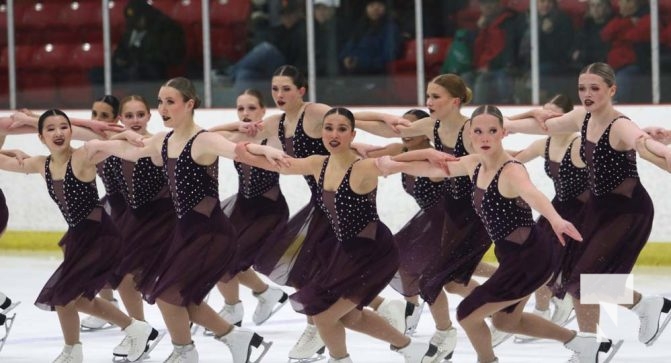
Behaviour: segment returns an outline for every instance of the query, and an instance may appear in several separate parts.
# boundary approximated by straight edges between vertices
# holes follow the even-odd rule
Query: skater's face
[[[579,76],[578,89],[579,97],[587,112],[593,112],[611,104],[612,98],[615,94],[616,90],[616,85],[608,86],[608,85],[601,76],[591,73],[584,73]]]
[[[237,97],[236,103],[238,119],[244,122],[258,121],[262,120],[265,114],[265,108],[261,106],[260,102],[258,98],[252,95],[248,94],[243,94]]]
[[[451,111],[459,108],[460,101],[459,98],[453,96],[442,86],[432,82],[427,85],[426,105],[432,118],[438,119],[443,118]]]
[[[506,132],[498,118],[492,115],[484,113],[476,116],[472,119],[471,132],[471,141],[477,152],[486,155],[499,151],[502,147],[502,139],[506,136]]]
[[[277,106],[279,108],[284,111],[298,107],[302,102],[305,92],[305,88],[303,87],[298,88],[291,77],[285,76],[274,76],[272,79],[272,83],[271,90],[273,99]]]
[[[322,141],[331,154],[336,153],[340,151],[349,150],[352,142],[356,134],[350,120],[342,114],[332,114],[324,117],[322,132]]]
[[[141,134],[147,134],[147,125],[150,119],[150,112],[146,105],[142,101],[136,100],[131,100],[123,104],[121,112],[121,121],[125,127]]]
[[[92,111],[91,119],[93,120],[111,123],[117,123],[117,118],[111,105],[105,102],[101,101],[97,101],[93,103],[91,113]]]
[[[70,148],[70,143],[72,131],[69,122],[65,117],[58,115],[53,115],[46,118],[44,122],[44,125],[39,135],[39,137],[43,144],[53,153],[65,148]]]
[[[414,136],[412,137],[403,137],[402,140],[403,144],[407,149],[412,150],[419,148],[423,145],[428,142],[428,138],[425,136]],[[419,120],[415,115],[411,114],[407,114],[403,116],[403,118],[412,122]]]
[[[185,100],[184,95],[178,90],[169,86],[164,86],[160,88],[158,96],[158,110],[163,120],[166,127],[173,128],[193,116],[193,112],[195,101],[192,99]]]

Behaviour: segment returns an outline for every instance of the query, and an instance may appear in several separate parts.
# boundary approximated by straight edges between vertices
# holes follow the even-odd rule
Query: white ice
[[[63,341],[56,313],[39,310],[32,303],[44,283],[60,262],[60,256],[56,254],[9,254],[4,252],[0,259],[0,290],[15,300],[21,300],[22,304],[15,309],[17,315],[14,327],[4,348],[0,353],[0,363],[26,362],[52,362],[62,349]],[[624,345],[612,362],[640,363],[671,363],[671,327],[667,329],[652,347],[646,347],[637,340],[638,318],[629,311],[619,308],[615,317],[608,317],[602,314],[602,331],[612,339],[624,339]],[[241,297],[245,305],[245,317],[243,326],[254,330],[274,343],[263,361],[267,363],[286,362],[288,352],[300,335],[305,325],[305,317],[293,311],[289,303],[262,326],[255,326],[250,319],[256,302],[247,289],[241,288]],[[501,363],[545,363],[566,362],[571,354],[559,342],[543,341],[518,345],[510,340],[495,349]],[[347,331],[348,350],[354,362],[367,363],[402,363],[404,358],[389,350],[388,344],[358,333]],[[123,333],[117,328],[102,331],[82,333],[81,338],[83,345],[85,362],[112,362],[111,350],[123,339]],[[634,287],[645,294],[671,296],[671,268],[637,268],[634,272]],[[201,330],[193,338],[199,353],[201,362],[232,362],[229,352],[223,344],[203,335]],[[475,363],[477,358],[464,333],[455,321],[458,332],[458,343],[452,362]],[[430,339],[434,328],[429,311],[425,308],[416,334],[413,339],[426,342]],[[163,362],[173,349],[167,334],[153,352],[147,362]],[[156,306],[145,305],[147,320],[157,328],[166,329]],[[209,302],[217,310],[221,307],[222,299],[218,293],[212,293]],[[459,298],[450,294],[450,311],[453,319]],[[389,288],[382,292],[384,297],[399,298],[398,294]],[[573,322],[569,328],[578,327]]]

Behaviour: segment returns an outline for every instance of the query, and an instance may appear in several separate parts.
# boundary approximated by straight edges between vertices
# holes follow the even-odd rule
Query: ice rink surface
[[[11,298],[23,302],[15,310],[17,317],[5,347],[0,353],[0,363],[24,362],[29,363],[52,362],[62,349],[63,341],[56,313],[43,311],[34,306],[33,302],[44,283],[61,261],[58,254],[11,254],[4,252],[0,259],[0,290]],[[602,313],[601,325],[603,332],[611,338],[624,340],[624,344],[612,362],[633,363],[671,363],[671,326],[667,329],[651,348],[637,342],[638,318],[629,311],[619,308],[616,315],[609,317]],[[241,297],[245,305],[245,319],[242,326],[254,330],[273,343],[263,362],[272,363],[287,362],[287,354],[305,327],[305,317],[293,311],[288,304],[262,326],[256,326],[250,321],[256,302],[249,291],[241,288]],[[566,362],[572,354],[557,342],[548,341],[520,344],[508,340],[495,349],[501,363],[551,363]],[[354,362],[363,363],[403,363],[403,357],[389,350],[389,345],[364,335],[348,331],[347,338],[349,352]],[[112,362],[112,350],[123,338],[123,333],[117,328],[102,331],[81,333],[85,363]],[[635,268],[634,275],[635,288],[647,295],[655,294],[671,297],[671,268]],[[202,328],[193,338],[200,356],[200,362],[233,362],[227,347],[210,337],[202,336]],[[458,331],[458,343],[452,362],[459,363],[476,363],[476,356],[463,331],[456,323]],[[435,329],[427,307],[423,313],[414,339],[427,342]],[[173,349],[167,334],[145,362],[163,362]],[[166,330],[157,306],[145,305],[146,319],[159,330]],[[217,310],[221,307],[222,299],[218,293],[213,293],[209,299],[210,304]],[[460,298],[450,294],[450,308],[453,319]],[[399,298],[398,294],[389,288],[382,292],[384,297]],[[568,327],[576,328],[575,322]]]

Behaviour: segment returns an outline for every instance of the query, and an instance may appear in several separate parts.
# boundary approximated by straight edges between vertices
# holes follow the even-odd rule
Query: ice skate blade
[[[117,326],[113,324],[107,323],[106,325],[101,328],[90,328],[82,326],[80,326],[80,332],[92,332],[108,330],[114,328],[118,327]]]
[[[20,301],[16,301],[9,305],[7,308],[0,312],[3,313],[5,315],[9,315],[10,312],[14,309],[21,303]]]
[[[150,358],[149,353],[152,351],[165,335],[167,333],[164,331],[157,331],[157,335],[152,339],[151,337],[148,342],[144,352],[136,362],[146,360]],[[127,359],[127,355],[118,355],[113,353],[114,357],[113,358],[113,362],[118,363],[130,363],[131,361]]]
[[[664,321],[658,328],[657,332],[653,338],[649,341],[644,344],[647,346],[652,346],[656,341],[671,321],[671,301],[665,298],[664,303],[662,309],[662,313],[666,313],[666,317]]]
[[[623,340],[614,340],[611,345],[609,350],[605,352],[607,355],[604,359],[603,361],[597,359],[598,362],[602,363],[606,363],[610,362],[615,355],[619,350],[623,344]]]
[[[495,344],[492,344],[492,346],[493,348],[498,346],[507,341],[512,337],[513,337],[513,334],[507,334],[506,336]]]
[[[315,362],[326,359],[326,357],[324,354],[325,351],[325,347],[321,347],[316,353],[314,356],[306,358],[295,358],[289,357],[288,363],[308,363]]]
[[[272,346],[273,342],[268,342],[264,341],[262,337],[255,333],[250,343],[248,350],[247,358],[247,362],[252,363],[257,363],[261,362],[262,358],[266,355],[271,346]],[[255,350],[261,349],[260,353],[255,360],[251,360],[252,351],[257,351]]]
[[[535,342],[541,340],[540,338],[528,337],[526,337],[514,336],[514,340],[513,340],[515,344],[525,344]]]
[[[16,313],[15,313],[10,316],[6,316],[6,320],[3,326],[5,328],[5,332],[4,336],[0,339],[0,352],[1,352],[7,340],[11,330],[13,326],[16,315]],[[6,311],[10,308],[6,309],[4,310]]]
[[[209,337],[213,337],[214,335],[214,333],[210,330],[205,328],[202,335],[205,336]],[[238,327],[241,327],[241,322],[237,322],[237,323],[231,325],[234,325]],[[192,328],[192,332],[193,334],[193,330]]]
[[[278,302],[271,312],[267,318],[254,324],[258,326],[261,325],[267,321],[269,319],[278,311],[283,307],[284,307],[289,300],[288,294],[287,293],[283,293],[282,297]]]

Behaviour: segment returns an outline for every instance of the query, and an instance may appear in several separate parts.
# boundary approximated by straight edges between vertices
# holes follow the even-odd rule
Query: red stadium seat
[[[28,68],[32,69],[49,71],[62,70],[70,66],[69,60],[76,45],[68,44],[55,44],[50,43],[37,47],[36,47],[32,55],[30,64],[29,64]]]
[[[246,31],[246,27],[234,26],[213,26],[211,29],[211,51],[214,59],[224,57],[229,60],[238,60],[247,52],[246,43],[240,39],[245,39]]]
[[[17,70],[26,68],[31,63],[33,54],[36,48],[30,45],[19,45],[14,48],[15,50],[15,56],[16,66]],[[7,47],[4,47],[0,55],[0,71],[6,72],[8,68],[9,64],[9,52]]]
[[[438,74],[448,49],[452,41],[452,38],[426,38],[423,45],[424,53],[425,71],[427,78],[432,78]],[[390,64],[390,72],[395,74],[416,73],[416,40],[408,40],[405,46],[405,53],[403,58],[395,61]]]
[[[229,25],[245,23],[248,21],[251,9],[251,4],[249,0],[210,0],[210,20],[213,27],[217,25]]]
[[[104,51],[102,43],[83,43],[73,47],[72,54],[69,60],[72,67],[81,70],[88,70],[95,67],[102,67],[104,63]]]
[[[17,30],[42,30],[61,26],[61,22],[58,15],[70,6],[68,3],[52,2],[42,1],[44,2],[35,2],[24,10],[21,18],[17,18],[16,25]]]
[[[558,0],[558,7],[568,14],[571,18],[575,28],[582,26],[587,9],[588,5],[586,1],[580,0]]]
[[[195,25],[199,25],[202,21],[202,15],[201,4],[200,0],[181,0],[179,1],[173,1],[174,4],[170,11],[169,16],[181,24],[186,28]]]
[[[75,1],[61,11],[59,18],[62,26],[67,27],[74,31],[81,31],[90,28],[102,28],[102,15],[101,2],[85,2],[83,1],[79,2]]]

